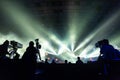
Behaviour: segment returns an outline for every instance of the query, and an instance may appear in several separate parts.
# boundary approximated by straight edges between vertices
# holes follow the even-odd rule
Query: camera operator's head
[[[104,45],[109,45],[109,43],[108,39],[105,39],[101,40],[96,43],[95,44],[96,47],[102,47]]]
[[[9,41],[7,40],[2,44],[8,46],[9,46]]]
[[[104,45],[108,45],[109,43],[108,39],[104,39],[102,40]]]
[[[30,41],[29,44],[29,46],[34,46],[34,42],[32,41]]]

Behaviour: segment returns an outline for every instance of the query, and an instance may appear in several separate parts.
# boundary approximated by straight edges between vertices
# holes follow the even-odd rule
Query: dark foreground
[[[35,73],[33,74],[34,69],[29,66],[29,67],[22,63],[21,60],[13,61],[15,60],[7,60],[9,61],[4,61],[0,62],[0,80],[120,80],[120,60],[116,60],[112,61],[109,73],[109,75],[107,76],[104,75],[104,67],[102,63],[100,62],[91,62],[87,64],[78,64],[80,65],[74,64],[50,64],[38,63],[36,66]]]

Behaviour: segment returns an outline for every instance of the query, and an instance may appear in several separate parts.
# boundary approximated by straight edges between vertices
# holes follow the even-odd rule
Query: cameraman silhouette
[[[25,61],[27,63],[32,63],[32,64],[36,63],[37,55],[36,57],[37,51],[38,50],[34,47],[34,43],[35,42],[31,41],[30,40],[29,45],[26,50],[22,57],[23,61]]]
[[[36,53],[37,55],[37,50],[34,46],[34,42],[32,40],[31,42],[30,40],[29,45],[26,50],[22,57],[23,64],[24,68],[24,73],[23,71],[24,75],[24,78],[25,76],[26,80],[31,80],[33,78],[36,66],[37,62],[36,60],[37,58]]]
[[[105,76],[108,76],[110,74],[111,62],[114,58],[114,50],[115,50],[113,46],[109,44],[109,43],[108,39],[104,39],[100,41],[99,41],[95,44],[97,48],[98,46],[100,49],[100,55],[98,59],[99,60],[103,62],[104,72],[103,72]],[[101,55],[102,55],[102,56],[101,57]]]
[[[9,54],[8,49],[9,45],[9,41],[7,40],[1,45],[0,46],[0,59],[4,60],[4,59],[8,58],[6,56],[6,54]]]
[[[99,47],[100,49],[100,55],[101,59],[102,59],[109,62],[110,60],[114,59],[114,50],[115,50],[113,46],[109,44],[109,43],[108,39],[104,39],[100,41],[97,42],[99,43],[96,43],[96,47]],[[101,57],[101,55],[102,55],[102,56]]]

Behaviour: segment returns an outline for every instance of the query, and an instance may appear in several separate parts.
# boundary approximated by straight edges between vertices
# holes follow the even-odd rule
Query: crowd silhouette
[[[27,80],[34,80],[35,76],[36,70],[38,67],[37,59],[38,57],[36,56],[39,56],[39,59],[42,61],[41,59],[41,55],[40,54],[39,49],[41,49],[41,45],[39,43],[39,39],[35,39],[35,44],[34,41],[30,41],[29,44],[29,45],[26,49],[26,50],[23,55],[21,59],[20,58],[19,59],[20,55],[17,51],[18,48],[22,48],[22,44],[21,44],[15,41],[11,41],[7,40],[0,45],[0,60],[1,64],[3,61],[3,63],[7,61],[10,62],[8,61],[14,60],[14,62],[21,62],[22,68],[20,69],[23,69],[18,71],[20,74],[20,72],[22,73],[21,76],[23,75],[23,77],[19,79],[23,79],[23,78]],[[100,54],[98,58],[98,62],[102,62],[102,67],[103,69],[99,72],[102,74],[107,78],[110,76],[110,72],[111,64],[112,60],[119,59],[120,57],[120,55],[119,50],[116,49],[110,44],[108,39],[105,39],[101,40],[96,43],[95,44],[96,47],[100,48]],[[76,63],[74,64],[79,65],[84,65],[84,64],[81,59],[80,57],[76,57]],[[44,64],[50,65],[55,65],[59,63],[56,63],[54,59],[53,59],[51,63],[48,62],[48,59],[45,59]],[[68,60],[65,60],[64,63],[66,65],[73,64],[70,62],[68,62]],[[7,50],[10,48],[12,48],[12,51]],[[66,72],[69,72],[67,69]],[[42,63],[43,65],[43,62],[40,63]],[[78,70],[79,72],[79,67]],[[43,77],[42,75],[41,77]],[[18,45],[19,44],[19,47]],[[45,75],[44,76],[45,78]]]

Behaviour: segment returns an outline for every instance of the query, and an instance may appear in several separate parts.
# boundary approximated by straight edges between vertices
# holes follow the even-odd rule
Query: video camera
[[[13,40],[14,41],[10,41],[10,43],[11,47],[22,48],[24,46],[22,44]]]
[[[100,47],[102,45],[102,41],[97,41],[99,42],[95,43],[95,47]]]

